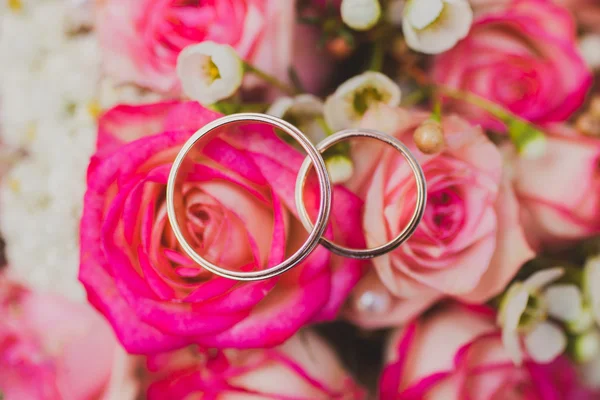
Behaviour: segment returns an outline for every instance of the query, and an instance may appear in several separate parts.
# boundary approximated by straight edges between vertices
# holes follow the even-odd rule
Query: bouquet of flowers
[[[0,400],[266,399],[497,400],[600,400],[600,87],[600,1],[586,0],[0,0],[0,225],[3,249],[0,273]],[[169,222],[166,194],[169,173],[179,150],[195,132],[224,115],[248,112],[269,114],[295,125],[315,144],[343,129],[377,130],[402,142],[416,158],[426,179],[428,203],[413,236],[391,252],[369,260],[342,258],[319,245],[302,263],[277,277],[244,283],[216,275],[194,262],[182,247]],[[193,154],[194,176],[182,189],[183,230],[202,256],[217,263],[254,271],[283,261],[307,238],[294,199],[297,176],[305,157],[295,144],[273,130],[250,124],[231,135],[219,136]],[[322,154],[334,189],[327,237],[353,249],[374,248],[393,239],[408,224],[418,199],[414,177],[403,156],[374,143],[354,140],[335,145]],[[317,215],[319,192],[309,179],[304,196],[309,215]]]

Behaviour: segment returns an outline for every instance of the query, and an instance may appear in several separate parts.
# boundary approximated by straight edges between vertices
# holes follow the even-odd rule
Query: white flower
[[[516,282],[510,286],[502,301],[497,321],[502,328],[502,343],[516,365],[520,365],[523,360],[523,351],[521,345],[521,335],[524,335],[524,343],[527,354],[535,361],[539,363],[546,363],[551,361],[565,350],[567,344],[566,335],[560,328],[546,320],[547,306],[542,291],[544,287],[561,277],[565,271],[561,268],[553,268],[536,272],[523,282]]]
[[[354,30],[363,31],[372,28],[378,21],[381,15],[381,7],[378,0],[342,0],[341,7],[341,15],[343,22]]]
[[[584,276],[583,280],[584,294],[591,307],[597,324],[600,324],[600,255],[595,256],[587,259],[584,268]]]
[[[547,288],[544,293],[544,297],[547,305],[548,314],[553,317],[562,321],[567,322],[575,321],[583,314],[583,300],[581,291],[575,284],[555,284]]]
[[[326,100],[324,109],[325,119],[329,127],[335,131],[356,126],[368,109],[379,104],[383,104],[394,107],[400,105],[401,91],[399,86],[388,77],[382,73],[369,71],[354,77],[345,82],[330,96]]]
[[[409,0],[404,7],[403,26],[403,32],[407,43],[413,50],[429,54],[435,54],[443,52],[453,47],[457,42],[468,34],[473,18],[473,13],[468,0]]]
[[[305,133],[311,140],[315,144],[325,138],[326,134],[325,130],[322,124],[324,123],[323,116],[324,105],[322,101],[316,96],[309,94],[304,94],[293,97],[280,97],[273,103],[267,111],[268,114],[281,118],[293,124]]]
[[[244,74],[244,64],[231,46],[210,41],[206,41],[201,43],[188,46],[179,54],[177,62],[177,71],[184,93],[190,98],[199,102],[204,105],[210,105],[233,95],[241,86]]]

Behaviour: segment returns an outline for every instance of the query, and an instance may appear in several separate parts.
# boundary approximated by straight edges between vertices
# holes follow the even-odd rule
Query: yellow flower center
[[[213,83],[213,82],[221,77],[219,70],[216,64],[215,64],[210,56],[206,56],[205,62],[201,63],[201,74],[204,79],[206,84],[209,85]]]
[[[21,0],[7,0],[8,8],[11,10],[16,12],[22,10],[23,6]]]

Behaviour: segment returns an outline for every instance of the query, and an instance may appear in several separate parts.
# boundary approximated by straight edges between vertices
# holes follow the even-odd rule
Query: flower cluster
[[[600,398],[600,94],[597,74],[600,64],[600,5],[594,0],[5,0],[0,35],[0,233],[6,246],[0,281],[0,400],[226,399],[458,399],[589,400]],[[427,204],[417,229],[399,248],[371,260],[343,259],[319,245],[303,262],[278,277],[244,283],[213,274],[192,260],[169,224],[166,189],[169,173],[180,149],[197,130],[223,116],[244,112],[267,113],[297,126],[315,145],[342,129],[379,130],[406,145],[422,168],[427,185]],[[197,253],[215,265],[246,272],[272,267],[294,254],[307,235],[296,208],[296,179],[305,156],[291,139],[263,123],[238,123],[225,127],[190,150],[183,164],[175,206],[183,234]],[[329,148],[322,155],[334,186],[331,217],[324,236],[341,245],[357,249],[377,247],[396,238],[412,218],[419,194],[412,171],[400,153],[363,138]],[[311,218],[316,216],[321,195],[316,180],[309,174],[302,197]]]

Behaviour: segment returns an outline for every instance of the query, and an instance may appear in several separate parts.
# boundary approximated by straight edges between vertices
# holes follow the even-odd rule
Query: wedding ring
[[[288,270],[306,259],[317,246],[327,226],[331,205],[332,190],[329,176],[324,161],[319,152],[306,136],[296,127],[285,121],[269,115],[253,113],[243,113],[222,117],[204,126],[188,139],[179,152],[171,168],[167,182],[166,197],[168,218],[175,236],[185,253],[194,261],[210,272],[223,277],[241,281],[255,281],[274,277]],[[309,230],[310,232],[307,239],[297,251],[281,263],[263,270],[245,271],[232,271],[214,264],[198,254],[190,244],[187,235],[181,228],[178,211],[183,209],[183,200],[181,186],[183,180],[180,173],[186,157],[190,151],[199,141],[208,139],[217,133],[218,129],[230,124],[236,123],[262,123],[278,129],[292,136],[307,153],[307,163],[312,162],[315,167],[319,181],[320,195],[319,209],[315,224]]]
[[[324,237],[321,238],[321,244],[335,254],[346,257],[358,259],[369,259],[385,254],[395,249],[408,239],[416,229],[423,216],[427,200],[425,176],[418,162],[407,147],[394,137],[378,131],[363,129],[349,129],[333,134],[325,139],[316,146],[321,154],[325,151],[342,140],[353,138],[364,138],[375,139],[391,146],[402,154],[414,174],[417,190],[416,206],[411,219],[401,232],[392,240],[375,248],[365,249],[353,249],[336,244]],[[306,230],[311,231],[313,226],[303,201],[303,189],[310,166],[310,161],[307,157],[302,165],[297,178],[295,196],[296,206],[300,219]]]

